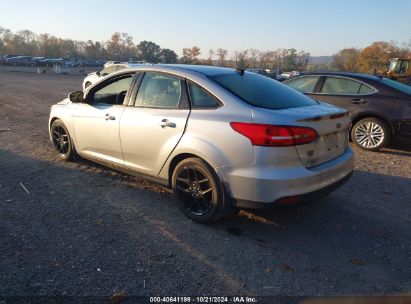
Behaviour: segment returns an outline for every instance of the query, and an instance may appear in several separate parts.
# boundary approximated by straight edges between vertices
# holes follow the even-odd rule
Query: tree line
[[[8,54],[60,58],[104,59],[122,61],[137,60],[153,63],[171,63],[202,64],[238,67],[239,66],[247,66],[251,68],[276,68],[281,67],[285,69],[304,69],[308,62],[310,54],[304,51],[298,51],[293,48],[262,52],[254,49],[236,51],[229,57],[228,49],[220,48],[214,50],[210,49],[205,55],[208,59],[200,59],[201,49],[197,46],[190,47],[181,49],[183,55],[180,59],[174,50],[163,48],[151,41],[142,41],[135,45],[132,35],[117,32],[113,33],[109,40],[100,42],[91,40],[83,41],[61,38],[48,34],[37,34],[28,30],[22,30],[14,33],[10,30],[0,27],[0,55]]]
[[[209,50],[203,54],[198,46],[182,48],[182,57],[179,58],[175,51],[167,48],[162,48],[157,44],[151,41],[142,41],[135,45],[132,36],[126,33],[114,32],[107,41],[94,41],[90,40],[84,41],[60,38],[49,34],[37,34],[28,30],[22,30],[14,33],[8,29],[0,27],[0,55],[10,54],[59,58],[71,58],[117,60],[121,61],[138,60],[153,63],[172,63],[201,64],[264,69],[275,69],[287,71],[296,70],[302,71],[311,70],[336,70],[358,72],[369,72],[374,69],[382,69],[386,67],[390,58],[411,56],[411,42],[406,46],[400,47],[393,42],[375,42],[364,49],[352,48],[346,48],[335,54],[333,62],[326,64],[310,64],[310,53],[303,50],[298,50],[294,48],[281,48],[269,51],[261,51],[254,49],[236,50],[230,54],[227,49],[221,48]]]
[[[279,49],[272,51],[261,51],[254,49],[248,49],[239,51],[235,50],[230,58],[227,50],[222,48],[215,49],[217,50],[210,49],[207,54],[208,58],[202,60],[197,57],[201,54],[199,47],[195,46],[191,48],[184,48],[181,60],[182,63],[195,64],[206,64],[211,65],[216,64],[220,66],[243,67],[262,69],[271,69],[280,68],[286,70],[304,70],[309,61],[310,53],[303,51],[304,50],[298,51],[294,48],[286,49]]]
[[[24,30],[14,33],[8,29],[0,27],[0,54],[4,55],[9,54],[61,58],[103,59],[120,61],[139,60],[156,63],[172,63],[177,62],[178,56],[173,50],[161,47],[153,42],[149,41],[142,41],[138,44],[133,43],[133,37],[126,33],[114,32],[109,40],[101,42],[89,40],[83,41],[59,38],[49,34],[37,34],[28,30]]]
[[[334,57],[334,64],[336,70],[368,73],[381,72],[387,69],[387,66],[391,58],[407,58],[411,59],[411,40],[409,44],[402,47],[399,46],[394,42],[377,41],[362,49],[354,48],[346,48],[339,51]]]

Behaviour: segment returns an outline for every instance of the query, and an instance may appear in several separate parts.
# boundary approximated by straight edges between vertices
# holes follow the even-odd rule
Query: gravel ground
[[[169,296],[182,295],[314,296],[411,294],[411,148],[407,143],[375,153],[365,152],[355,147],[356,168],[352,179],[340,189],[319,201],[298,208],[265,212],[242,212],[236,217],[207,226],[187,220],[178,209],[172,195],[164,188],[102,167],[84,160],[68,163],[61,162],[56,157],[48,140],[47,125],[50,106],[65,97],[69,92],[80,88],[82,77],[1,72],[0,80],[0,298],[18,296],[98,296],[109,299],[112,294]]]

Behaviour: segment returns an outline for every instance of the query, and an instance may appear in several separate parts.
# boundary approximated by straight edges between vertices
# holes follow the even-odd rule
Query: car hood
[[[57,103],[57,105],[66,105],[72,102],[68,99],[70,98],[66,98]]]

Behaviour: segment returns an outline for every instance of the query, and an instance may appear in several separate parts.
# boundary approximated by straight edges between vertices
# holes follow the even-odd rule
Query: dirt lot
[[[236,217],[207,226],[192,222],[185,218],[176,206],[173,196],[159,186],[121,174],[86,161],[67,163],[57,160],[48,139],[47,126],[50,105],[66,97],[69,92],[80,88],[82,77],[1,72],[0,80],[0,296],[27,296],[61,295],[74,296],[103,296],[109,298],[113,293],[122,292],[130,296],[137,295],[284,295],[302,296],[411,294],[411,147],[404,145],[375,153],[364,152],[354,147],[356,158],[356,167],[353,177],[346,185],[322,200],[296,209],[265,212],[242,212]]]

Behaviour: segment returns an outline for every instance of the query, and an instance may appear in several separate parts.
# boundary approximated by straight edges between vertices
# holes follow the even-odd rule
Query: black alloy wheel
[[[197,158],[189,158],[180,162],[176,167],[173,173],[172,182],[173,190],[178,202],[179,207],[187,217],[198,222],[205,223],[210,223],[216,221],[224,215],[224,210],[227,209],[226,204],[226,196],[220,180],[211,167],[205,162]]]
[[[75,152],[69,133],[67,129],[61,120],[57,119],[53,123],[51,127],[51,134],[52,142],[53,146],[59,157],[64,160],[70,160],[74,158]]]

